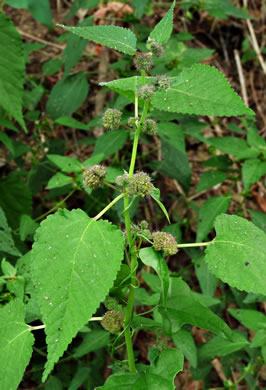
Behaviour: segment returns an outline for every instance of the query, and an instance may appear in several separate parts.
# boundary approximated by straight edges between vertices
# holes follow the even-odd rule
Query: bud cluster
[[[119,186],[124,188],[128,185],[130,180],[129,181],[129,176],[127,172],[122,175],[116,177],[115,183]]]
[[[103,124],[106,129],[113,130],[117,129],[119,127],[122,114],[122,112],[116,109],[112,109],[110,108],[106,110],[103,116]]]
[[[128,193],[132,194],[133,195],[138,195],[143,197],[152,193],[153,188],[153,184],[151,183],[151,179],[146,173],[142,172],[138,172],[132,176],[132,178],[129,183],[127,189]]]
[[[135,58],[135,64],[136,68],[138,71],[142,71],[149,72],[151,69],[153,64],[152,55],[149,53],[138,53]]]
[[[106,312],[101,322],[101,324],[103,327],[104,328],[111,333],[118,333],[121,329],[123,325],[123,314],[116,310],[111,310]]]
[[[153,246],[155,250],[160,251],[162,250],[165,255],[172,255],[176,254],[178,250],[176,241],[172,234],[164,232],[156,232],[152,234],[153,238]]]
[[[164,53],[164,49],[162,45],[158,44],[156,41],[152,40],[148,40],[148,45],[147,45],[150,49],[153,54],[158,57],[163,57]]]
[[[141,99],[146,100],[150,100],[152,97],[155,91],[155,87],[154,86],[144,85],[144,86],[139,88],[139,95]]]
[[[128,125],[133,128],[137,127],[136,126],[136,122],[140,119],[136,117],[129,117],[128,121]]]
[[[167,89],[171,87],[171,78],[168,76],[164,74],[160,75],[158,75],[153,78],[153,85],[158,89]]]
[[[152,238],[152,234],[149,228],[148,222],[146,220],[142,220],[138,225],[135,225],[137,232],[142,235],[150,239]]]
[[[105,167],[100,165],[94,165],[84,170],[83,175],[83,184],[87,187],[91,189],[96,189],[103,181],[105,177],[107,172]]]
[[[158,127],[157,122],[155,120],[151,119],[146,119],[144,122],[142,129],[143,133],[145,133],[149,135],[155,135],[157,133]]]
[[[105,307],[109,310],[116,310],[118,306],[118,302],[115,298],[111,296],[107,296],[104,303]]]

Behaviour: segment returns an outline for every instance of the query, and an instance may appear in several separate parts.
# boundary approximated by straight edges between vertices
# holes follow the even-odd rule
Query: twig
[[[248,99],[245,82],[242,66],[238,50],[235,49],[234,51],[234,55],[237,68],[239,78],[240,82],[241,89],[243,100],[247,107],[248,105]]]
[[[55,43],[47,41],[32,35],[23,31],[18,28],[17,27],[17,31],[21,34],[20,35],[33,40],[44,44],[49,45],[58,49],[63,50],[64,50],[65,46],[63,45],[59,45]]]

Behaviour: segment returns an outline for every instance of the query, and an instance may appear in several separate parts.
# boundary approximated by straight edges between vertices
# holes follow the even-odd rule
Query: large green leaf
[[[48,352],[48,359],[43,377],[44,381],[55,364],[62,355],[73,338],[81,328],[91,317],[99,305],[103,301],[112,285],[116,275],[120,267],[123,256],[123,235],[116,227],[106,221],[95,221],[87,216],[82,210],[59,210],[56,214],[49,216],[41,225],[36,234],[36,241],[33,246],[32,255],[32,274],[34,283],[36,287],[43,322],[46,326],[45,331],[47,336]]]
[[[168,292],[169,286],[169,274],[167,265],[164,258],[162,254],[151,247],[147,247],[149,248],[144,248],[140,250],[139,254],[140,258],[144,264],[148,266],[153,268],[155,270],[159,277],[161,282],[161,292],[163,304],[166,305],[166,300]]]
[[[25,306],[20,300],[16,299],[0,309],[0,362],[1,360],[0,369],[0,386],[1,390],[13,390],[17,389],[22,377],[31,357],[32,351],[32,347],[34,340],[33,336],[30,331],[30,327],[24,323],[25,311]]]
[[[206,200],[199,210],[199,218],[197,230],[197,235],[196,242],[201,242],[210,232],[213,226],[215,219],[218,215],[227,211],[230,203],[230,197],[220,196],[218,197],[212,197]]]
[[[19,256],[21,254],[20,253],[15,246],[10,229],[9,228],[3,209],[0,206],[0,252],[8,253],[15,256]]]
[[[134,33],[130,30],[117,26],[103,26],[81,27],[70,27],[59,24],[62,28],[88,40],[107,46],[116,50],[130,55],[134,55],[136,51],[136,37]]]
[[[55,154],[49,154],[48,156],[47,154],[47,159],[53,164],[64,172],[66,173],[70,173],[74,172],[78,173],[81,172],[83,167],[81,163],[75,158],[68,157]]]
[[[195,272],[201,288],[202,292],[205,296],[207,295],[213,297],[215,291],[217,286],[218,282],[217,278],[213,274],[208,268],[207,264],[204,259],[204,256],[199,256],[193,261],[195,265]]]
[[[214,67],[200,64],[195,64],[190,68],[185,70],[178,76],[174,80],[171,87],[166,90],[160,90],[155,93],[151,101],[156,108],[170,112],[175,112],[188,114],[224,116],[249,115],[254,115],[253,111],[245,106],[242,100],[231,87],[223,74]]]
[[[65,116],[69,116],[73,113],[82,105],[88,94],[89,86],[86,74],[82,72],[62,78],[63,79],[59,80],[52,90],[46,105],[46,110],[48,115],[54,120],[60,117]]]
[[[219,150],[225,153],[230,154],[238,158],[239,159],[243,159],[248,158],[257,157],[260,153],[258,149],[251,147],[248,144],[244,139],[232,136],[223,136],[225,137],[220,137],[210,138],[203,140],[207,143],[213,146]]]
[[[180,330],[183,325],[188,324],[194,325],[200,328],[206,329],[216,334],[230,339],[232,331],[224,321],[216,315],[209,309],[201,304],[193,295],[187,284],[180,278],[170,278],[171,281],[167,300],[167,310],[165,314],[169,317],[164,319],[171,321],[169,332],[173,334]]]
[[[172,336],[173,341],[177,347],[181,350],[184,355],[190,362],[193,367],[197,367],[197,349],[191,331],[188,331],[184,329],[182,329],[176,333]]]
[[[22,110],[22,99],[25,70],[25,61],[23,49],[23,44],[19,34],[13,24],[11,20],[2,13],[0,13],[0,50],[1,54],[0,69],[0,103],[6,111],[8,111],[19,123],[26,132],[27,130],[23,119]]]
[[[266,162],[258,160],[259,159],[251,159],[245,161],[242,167],[242,176],[244,185],[244,189],[247,191],[250,189],[251,185],[257,182],[266,172]]]
[[[161,20],[154,28],[150,34],[149,39],[155,41],[159,44],[166,44],[168,41],[172,33],[173,27],[173,13],[175,5],[175,1],[174,1],[171,7],[164,17]]]
[[[213,187],[218,184],[223,182],[227,178],[227,174],[224,172],[217,170],[212,169],[203,173],[200,177],[200,179],[198,183],[197,182],[196,192],[199,192],[209,188]]]
[[[183,369],[183,363],[184,359],[183,355],[179,350],[173,349],[169,349],[162,352],[159,356],[154,365],[150,366],[145,372],[133,373],[121,373],[115,374],[109,377],[103,387],[98,390],[105,390],[175,390],[174,379],[177,373]]]
[[[266,237],[265,233],[250,222],[241,217],[223,214],[217,217],[214,225],[216,232],[216,237],[212,243],[207,247],[205,259],[207,261],[209,269],[219,278],[233,287],[250,292],[266,295],[266,285],[265,281],[266,267]]]

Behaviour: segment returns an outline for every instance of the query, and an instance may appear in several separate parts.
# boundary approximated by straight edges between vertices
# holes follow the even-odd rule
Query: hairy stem
[[[122,193],[119,195],[102,210],[101,211],[101,212],[96,215],[93,219],[96,221],[104,214],[115,204],[121,199],[127,195],[124,193]]]

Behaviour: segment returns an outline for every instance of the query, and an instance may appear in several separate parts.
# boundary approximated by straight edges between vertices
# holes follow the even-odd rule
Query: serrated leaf
[[[167,349],[161,353],[153,365],[147,368],[146,372],[132,373],[124,373],[124,372],[112,375],[107,380],[101,390],[175,390],[174,379],[177,373],[183,369],[184,356],[178,349]]]
[[[163,212],[165,216],[169,223],[170,223],[170,221],[168,213],[165,207],[161,201],[160,200],[160,190],[158,188],[154,187],[153,188],[151,196],[157,203]]]
[[[207,65],[195,64],[190,68],[183,71],[176,77],[171,86],[166,90],[158,90],[153,96],[151,102],[156,108],[170,112],[175,112],[187,114],[225,116],[250,115],[254,115],[254,112],[245,105],[242,100],[232,88],[222,73],[215,68]]]
[[[234,317],[242,324],[249,329],[256,331],[258,331],[262,329],[266,330],[266,316],[261,312],[255,310],[247,309],[241,309],[229,308],[228,310],[230,314]]]
[[[223,214],[217,217],[214,225],[216,232],[216,237],[212,243],[207,247],[205,259],[208,264],[209,269],[220,279],[231,286],[249,292],[266,295],[266,286],[265,282],[266,266],[266,238],[265,233],[250,222],[241,217]]]
[[[22,113],[22,99],[25,70],[25,61],[23,49],[23,44],[20,36],[13,24],[11,20],[2,13],[0,15],[0,50],[1,54],[0,71],[0,103],[6,111],[8,111],[19,123],[26,132],[27,132]]]
[[[201,242],[210,232],[213,226],[215,219],[219,214],[226,213],[230,204],[230,197],[220,196],[218,197],[212,197],[206,200],[200,208],[199,213],[199,218],[197,230],[197,235],[196,242]]]
[[[247,191],[250,189],[251,185],[257,182],[260,178],[266,174],[266,162],[258,160],[259,159],[249,159],[251,160],[246,160],[242,166],[242,177],[244,185],[244,189]]]
[[[123,235],[117,228],[107,221],[95,221],[87,216],[82,210],[76,210],[68,211],[64,209],[49,217],[43,222],[37,231],[32,251],[32,276],[35,285],[43,321],[46,326],[45,331],[47,336],[48,358],[42,380],[45,380],[57,361],[67,348],[72,339],[91,317],[105,297],[112,286],[116,275],[120,267],[123,256]]]
[[[233,155],[239,159],[242,159],[256,157],[259,155],[259,151],[256,149],[250,147],[244,139],[231,136],[226,136],[222,137],[218,137],[206,139],[203,141],[213,146],[219,150],[225,153]]]
[[[208,170],[201,175],[200,178],[199,182],[197,184],[196,188],[196,192],[199,192],[212,187],[218,184],[223,182],[227,177],[227,174],[221,171],[217,170]]]
[[[164,17],[161,20],[154,28],[150,34],[149,39],[155,41],[159,44],[166,44],[170,38],[173,28],[173,13],[175,5],[175,1],[174,1],[171,7]]]
[[[146,6],[148,2],[148,0],[132,0],[132,5],[133,5],[136,18],[141,19],[141,16],[142,18]]]
[[[216,334],[230,339],[232,331],[224,321],[216,315],[208,308],[202,305],[193,295],[187,284],[180,278],[170,278],[170,286],[167,301],[167,310],[165,313],[171,323],[169,333],[173,334],[180,330],[183,325],[188,324],[194,325],[200,328],[206,329]]]
[[[168,292],[169,286],[169,274],[167,265],[164,258],[162,254],[151,247],[147,247],[149,248],[144,248],[140,250],[139,254],[140,258],[144,264],[148,266],[153,268],[155,270],[159,277],[161,282],[161,290],[162,300],[165,307],[166,304],[166,300]]]
[[[81,27],[70,27],[59,24],[57,24],[66,30],[71,32],[81,37],[94,42],[99,43],[105,46],[109,47],[126,54],[134,55],[136,51],[136,37],[134,33],[130,30],[117,26],[103,26]]]
[[[25,311],[25,306],[20,300],[15,299],[0,309],[0,362],[1,360],[0,369],[0,384],[1,390],[14,390],[18,388],[19,384],[23,377],[24,372],[30,360],[32,352],[32,347],[34,340],[33,336],[30,331],[30,327],[24,323]]]
[[[20,256],[20,252],[18,250],[15,246],[11,232],[6,219],[5,214],[2,208],[0,206],[0,252],[2,252],[10,254],[16,256]]]
[[[46,110],[48,115],[54,120],[59,118],[63,116],[69,116],[73,113],[82,105],[88,94],[89,86],[86,74],[81,72],[75,74],[64,77],[56,83],[52,90],[46,105]]]
[[[218,336],[215,337],[210,341],[200,346],[198,352],[198,357],[200,362],[209,361],[217,357],[225,356],[241,349],[248,345],[248,341],[240,334],[236,333],[233,333],[232,340],[229,341]]]
[[[266,234],[266,214],[262,212],[255,210],[251,210],[249,209],[248,211],[251,217],[252,222],[258,227],[264,231]]]

